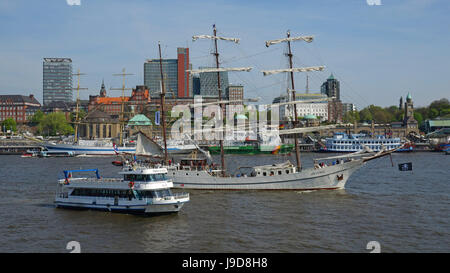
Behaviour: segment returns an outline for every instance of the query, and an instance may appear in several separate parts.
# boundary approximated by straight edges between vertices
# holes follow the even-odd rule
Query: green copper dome
[[[409,93],[408,92],[407,99],[409,100],[413,99],[412,98],[411,94]]]
[[[333,74],[331,72],[331,74],[328,79],[329,80],[334,80],[335,79]]]
[[[318,118],[314,115],[311,114],[304,116],[304,119],[316,119]]]

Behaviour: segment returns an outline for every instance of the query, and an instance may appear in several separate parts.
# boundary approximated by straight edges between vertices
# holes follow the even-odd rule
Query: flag
[[[398,164],[399,170],[402,171],[412,171],[412,162],[407,162],[409,163],[404,163]]]
[[[120,154],[118,153],[118,149],[115,143],[113,143],[114,153],[115,151],[116,155]]]
[[[278,154],[279,150],[280,152],[281,146],[282,145],[277,145],[273,151],[272,150],[271,154]]]
[[[155,123],[156,125],[160,125],[160,111],[156,111],[155,114]]]

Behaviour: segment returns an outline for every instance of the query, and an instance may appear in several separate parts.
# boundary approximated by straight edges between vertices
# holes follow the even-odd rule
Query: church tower
[[[104,84],[104,80],[102,80],[102,83],[100,93],[100,97],[106,97],[106,89]]]

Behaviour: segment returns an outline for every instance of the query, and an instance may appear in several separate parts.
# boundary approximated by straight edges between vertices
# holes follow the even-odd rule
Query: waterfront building
[[[34,96],[33,94],[28,96],[18,95],[0,95],[0,122],[10,118],[14,119],[18,123],[22,124],[28,122],[29,119],[34,115],[36,111],[40,109],[41,105]]]
[[[98,109],[94,109],[82,120],[79,126],[78,132],[80,138],[88,139],[109,138],[114,138],[118,137],[121,131],[119,118],[114,115],[110,115]]]
[[[161,59],[163,73],[164,85],[166,94],[175,97],[183,98],[188,97],[192,97],[192,77],[189,71],[193,66],[189,63],[189,48],[177,48],[177,59]],[[144,65],[144,85],[149,88],[151,98],[157,98],[160,96],[161,88],[161,76],[160,59],[148,59]]]
[[[414,110],[411,94],[409,92],[404,103],[404,110],[405,112],[404,117],[403,126],[410,129],[417,129],[418,127],[418,123],[414,118],[414,114],[413,116]]]
[[[63,101],[67,103],[71,102],[73,100],[72,79],[72,60],[69,58],[44,58],[43,65],[43,104],[47,105],[52,102],[57,101]]]
[[[241,85],[229,85],[226,90],[226,98],[231,101],[240,100],[243,100],[244,98],[244,87]],[[243,105],[243,103],[242,101],[240,102],[233,102],[229,104],[231,105]]]
[[[218,85],[217,72],[201,72],[200,74],[199,72],[200,82],[200,95],[204,97],[213,97],[217,98],[219,93],[218,92]],[[225,98],[226,96],[226,91],[229,85],[228,75],[228,71],[222,71],[224,72],[219,72],[220,78],[220,82],[222,94],[222,97]],[[211,67],[200,67],[200,69],[209,68]]]
[[[328,112],[329,110],[327,100],[322,102],[304,103],[297,103],[297,115],[300,117],[304,117],[309,115],[313,115],[322,120],[325,121],[329,119],[328,116],[329,116]],[[281,105],[279,108],[279,115],[281,121],[286,121],[292,119],[293,115],[293,105]],[[326,99],[327,97],[326,95],[318,93],[296,93],[296,101],[301,101],[315,99]],[[273,99],[273,103],[281,103],[290,101],[287,97],[287,95],[282,95]]]
[[[429,120],[429,119],[425,121],[425,131],[426,133],[430,133],[438,130],[445,129],[450,129],[450,119],[437,119]]]
[[[88,110],[89,112],[95,109],[98,109],[110,115],[120,116],[122,109],[122,97],[107,97],[106,91],[102,82],[102,86],[99,95],[92,96],[91,94],[89,97],[89,101]],[[140,113],[144,110],[146,105],[151,101],[149,89],[145,86],[136,86],[136,88],[132,88],[131,96],[123,96],[124,112]]]
[[[330,98],[333,98],[337,100],[338,101],[340,101],[340,82],[336,79],[334,77],[332,73],[329,78],[322,84],[321,89],[321,93],[326,95]]]
[[[178,56],[177,60],[178,70],[178,88],[177,97],[179,98],[192,97],[193,80],[191,74],[188,70],[192,70],[192,66],[189,62],[189,48],[177,48],[177,56]]]
[[[144,85],[148,87],[150,91],[150,98],[156,98],[160,97],[161,91],[161,83],[160,60],[158,59],[147,60],[147,61],[144,65]],[[178,66],[177,59],[162,59],[162,65],[164,84],[166,93],[172,93],[176,95],[178,94]]]
[[[355,104],[351,103],[342,103],[342,105],[343,115],[344,115],[348,112],[352,112],[357,111]]]
[[[200,83],[200,79],[199,75],[194,75],[192,76],[193,82],[193,86],[192,84],[193,90],[193,96],[200,95],[200,88],[201,90]]]

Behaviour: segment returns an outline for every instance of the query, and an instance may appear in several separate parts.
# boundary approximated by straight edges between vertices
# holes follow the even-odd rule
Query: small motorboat
[[[112,161],[112,164],[116,166],[123,166],[123,162],[119,160],[114,160],[116,161]]]

